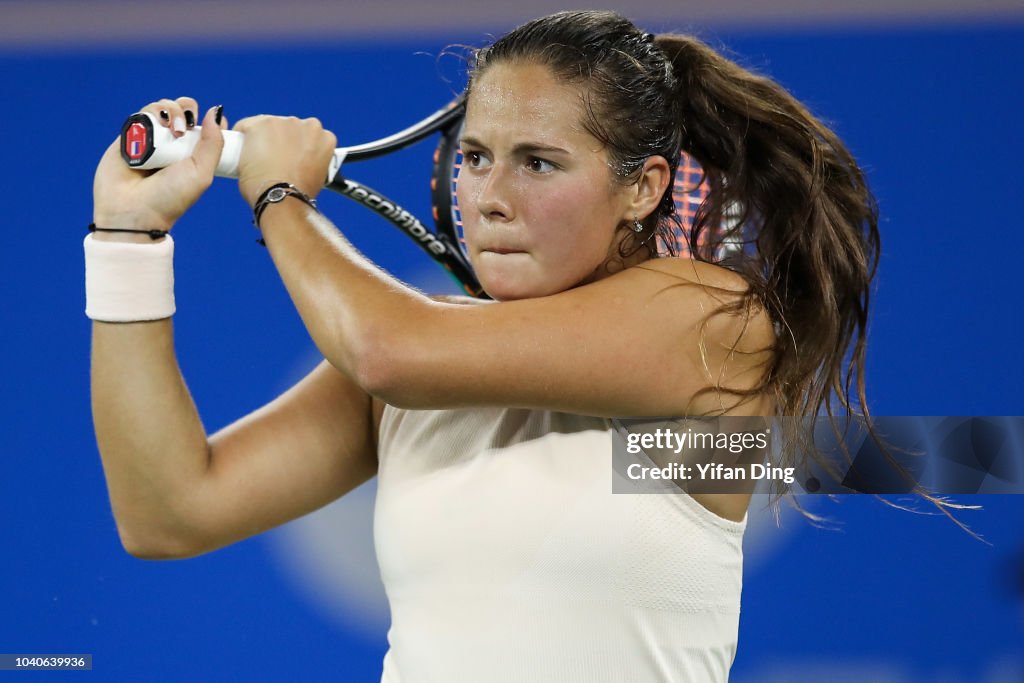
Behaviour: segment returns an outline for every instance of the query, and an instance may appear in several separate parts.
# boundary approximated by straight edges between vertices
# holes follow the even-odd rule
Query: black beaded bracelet
[[[93,222],[88,225],[88,230],[90,233],[95,232],[115,232],[145,234],[149,236],[152,240],[156,240],[169,234],[169,231],[153,229],[147,230],[123,229],[110,229],[97,227]]]

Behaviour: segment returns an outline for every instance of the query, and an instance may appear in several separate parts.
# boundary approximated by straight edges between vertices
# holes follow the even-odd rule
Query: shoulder
[[[701,261],[683,258],[654,258],[641,263],[633,267],[649,272],[663,275],[672,280],[682,284],[689,284],[724,290],[723,294],[741,295],[747,291],[748,284],[743,277],[731,270],[714,264]]]
[[[700,314],[690,320],[691,329],[673,328],[682,338],[694,357],[694,362],[710,385],[720,390],[701,395],[695,395],[686,412],[692,414],[716,413],[765,414],[772,412],[767,396],[754,396],[738,403],[727,399],[733,389],[740,392],[752,390],[761,385],[774,360],[776,341],[775,325],[760,299],[751,291],[749,283],[738,273],[711,263],[680,258],[651,259],[635,267],[662,279],[667,311],[685,307],[700,309]]]
[[[662,258],[649,260],[634,267],[662,277],[662,286],[669,290],[678,289],[680,295],[697,301],[705,312],[709,332],[727,333],[731,331],[737,332],[741,341],[753,347],[745,350],[774,345],[775,339],[774,325],[763,304],[750,290],[750,285],[743,276],[727,268],[706,262],[681,258]]]

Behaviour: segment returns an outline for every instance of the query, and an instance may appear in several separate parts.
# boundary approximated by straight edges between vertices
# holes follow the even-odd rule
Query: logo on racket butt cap
[[[153,123],[149,116],[143,113],[137,113],[128,118],[121,129],[120,142],[120,150],[123,160],[131,167],[138,167],[145,163],[152,155],[154,151],[153,138]]]

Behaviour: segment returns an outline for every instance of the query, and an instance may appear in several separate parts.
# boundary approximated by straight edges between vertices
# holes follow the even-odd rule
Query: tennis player
[[[88,315],[93,318],[92,383],[95,428],[120,537],[128,552],[141,558],[186,558],[220,548],[316,510],[378,475],[374,541],[392,613],[383,681],[579,681],[726,681],[736,651],[742,580],[741,546],[751,494],[612,495],[611,417],[663,415],[813,415],[831,399],[850,409],[850,377],[862,407],[868,292],[879,247],[875,204],[856,163],[839,139],[778,84],[742,69],[691,36],[648,34],[613,12],[570,12],[531,21],[476,53],[471,74],[458,194],[470,259],[493,304],[431,299],[369,264],[313,204],[337,139],[316,120],[255,116],[234,126],[246,135],[238,188],[254,209],[267,249],[324,361],[283,396],[208,437],[177,365],[172,335],[172,226],[211,183],[227,123],[218,107],[207,111],[194,156],[149,176],[127,169],[112,145],[95,173],[95,232],[86,238]],[[677,222],[670,186],[682,150],[706,169],[711,189],[694,230],[739,209],[741,223],[756,228],[749,248],[725,267],[699,238],[688,258],[660,258],[657,237]],[[199,121],[198,102],[182,97],[146,107],[178,135]]]

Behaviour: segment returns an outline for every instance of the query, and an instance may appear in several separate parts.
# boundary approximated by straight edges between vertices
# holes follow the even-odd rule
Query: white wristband
[[[108,322],[128,322],[156,320],[170,317],[175,313],[173,265],[174,244],[169,234],[161,241],[150,244],[103,241],[96,240],[93,234],[88,234],[84,241],[86,273],[86,315],[93,320]]]

